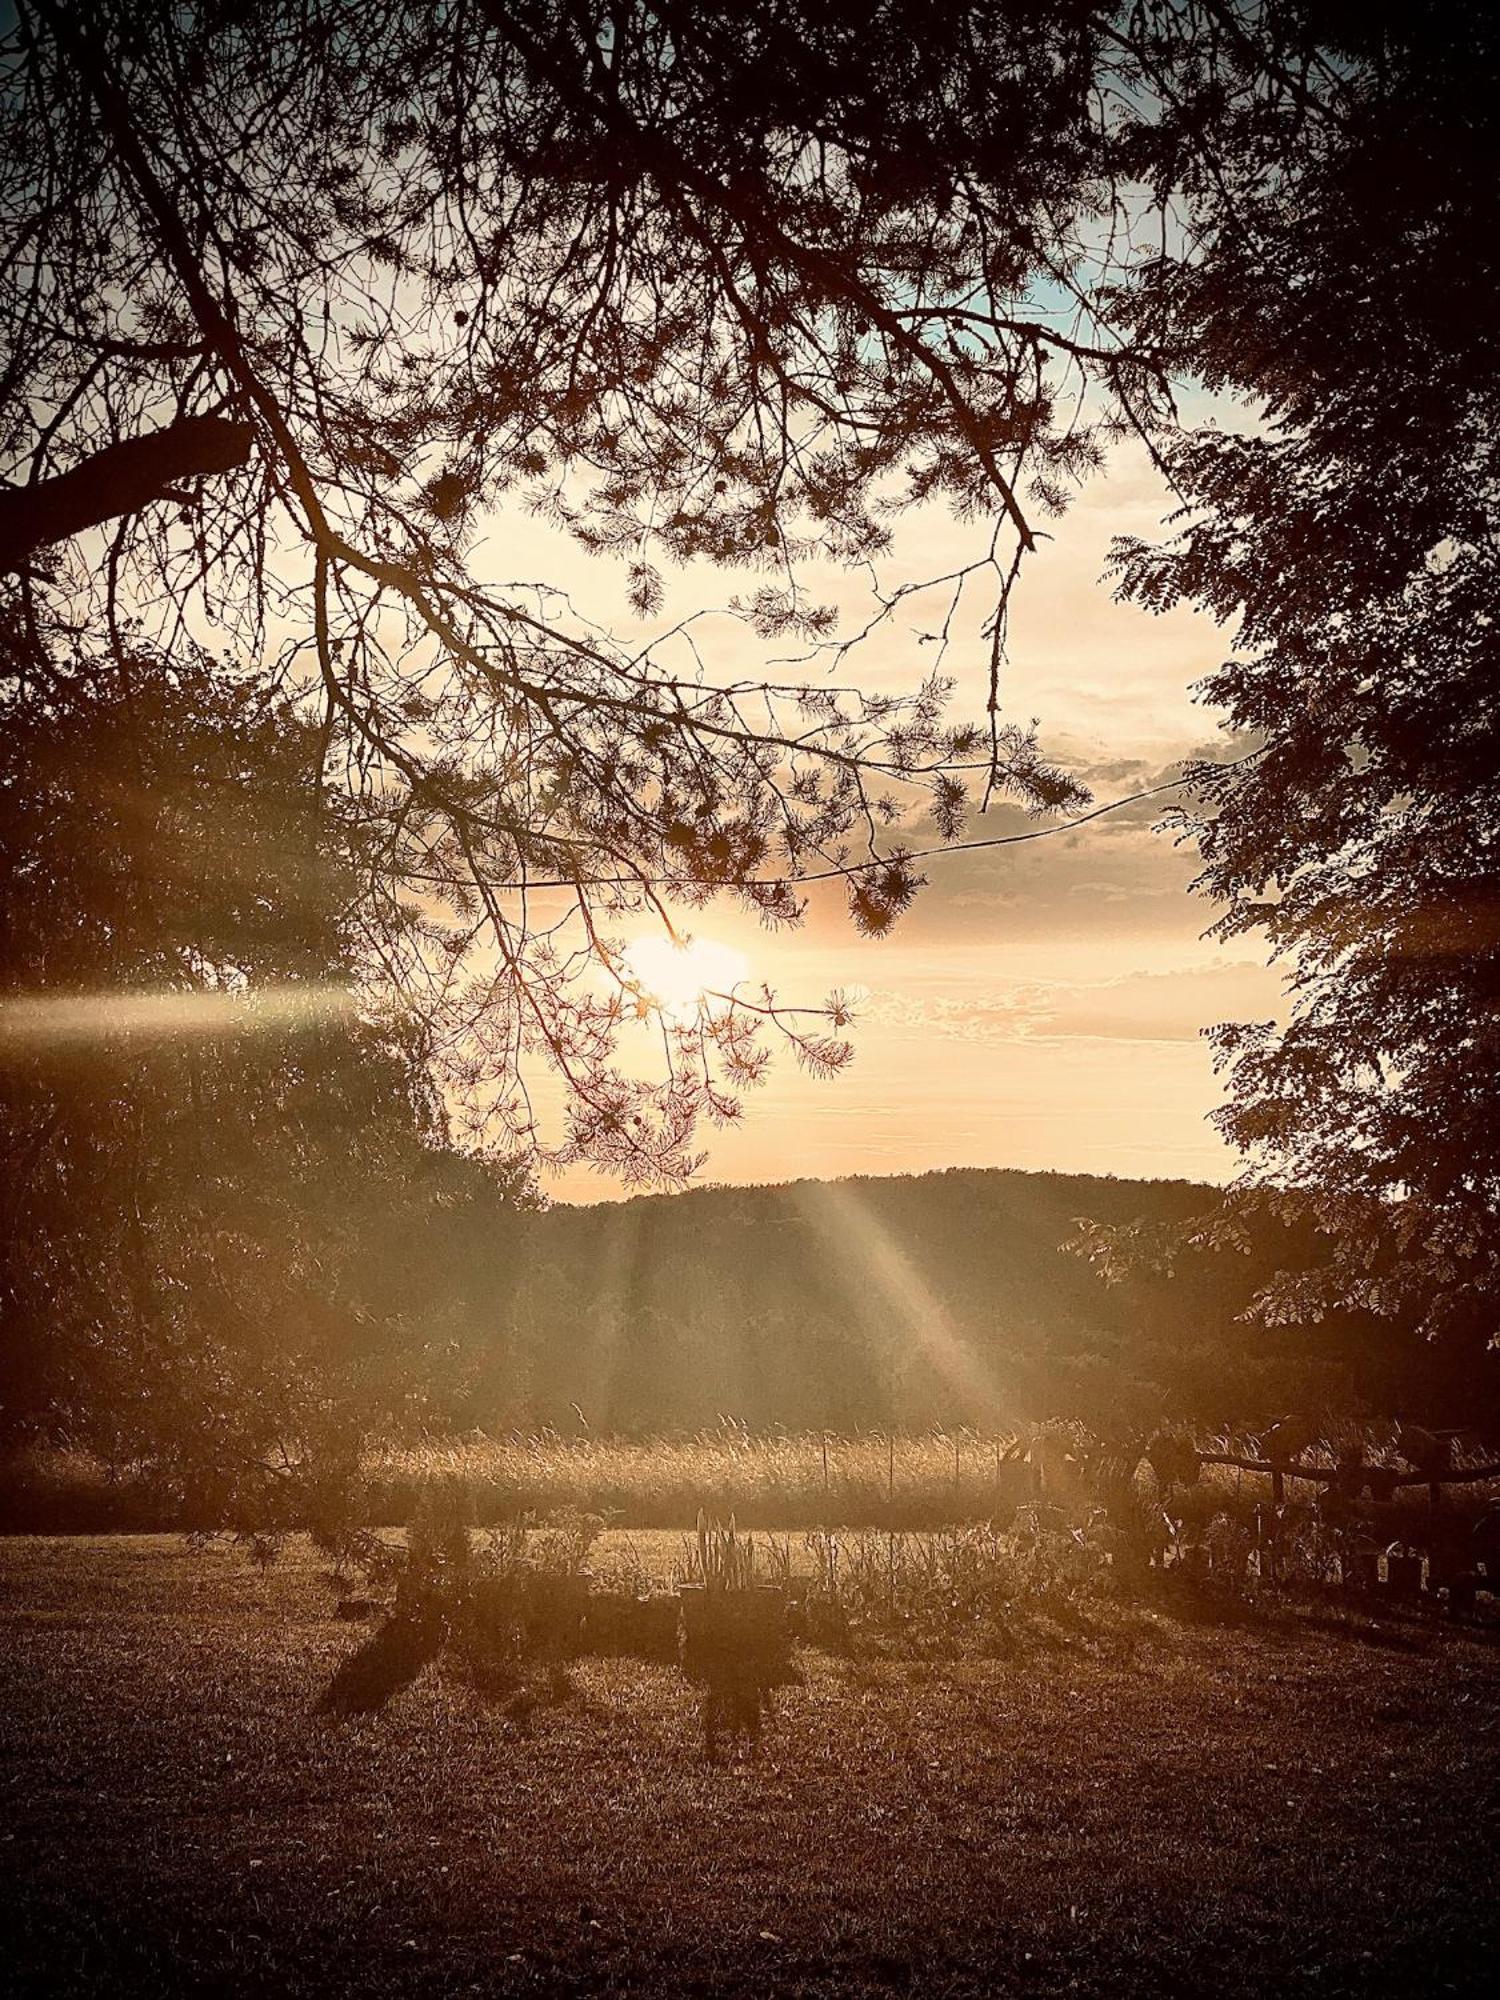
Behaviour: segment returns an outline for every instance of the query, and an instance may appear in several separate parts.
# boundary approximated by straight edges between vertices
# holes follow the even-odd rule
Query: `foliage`
[[[697,1117],[727,1118],[763,1066],[768,1024],[820,1072],[845,1060],[840,1007],[805,1017],[744,991],[669,1032],[670,1077],[651,1084],[614,1064],[615,1035],[648,1002],[618,951],[618,922],[731,892],[769,923],[796,921],[799,879],[841,878],[857,926],[884,931],[920,886],[909,845],[888,829],[916,804],[948,841],[974,798],[1055,809],[1084,795],[998,706],[1007,599],[1022,558],[1112,429],[1162,403],[1157,371],[1112,340],[1095,349],[1076,295],[1100,194],[1104,134],[1092,110],[1106,30],[1082,4],[931,9],[657,4],[580,8],[542,0],[441,9],[110,4],[82,24],[59,0],[40,0],[7,39],[0,147],[1,303],[16,339],[0,408],[0,449],[40,494],[168,418],[167,435],[227,415],[250,436],[247,464],[220,466],[140,508],[97,481],[110,558],[15,551],[27,613],[43,634],[89,621],[107,636],[122,604],[167,636],[211,622],[321,703],[326,763],[353,792],[399,802],[368,893],[388,931],[387,970],[423,1014],[473,1133],[538,1139],[525,1077],[538,1060],[561,1074],[572,1111],[565,1151],[639,1180],[683,1177]],[[941,663],[902,697],[864,695],[822,673],[834,636],[800,577],[806,555],[864,568],[886,550],[890,515],[934,497],[994,523],[986,553],[941,581],[943,602],[989,580],[983,720],[951,719]],[[605,631],[550,580],[499,582],[478,551],[489,510],[504,499],[626,568],[635,613],[657,619],[663,559],[749,570],[730,613],[750,634],[809,649],[803,662],[738,678],[708,664],[721,639],[697,618],[641,642]],[[1103,407],[1085,417],[1076,393],[1082,366],[1097,364]],[[877,594],[877,625],[912,593]]]
[[[601,1518],[567,1510],[538,1523],[528,1515],[513,1516],[501,1527],[480,1536],[475,1531],[470,1493],[452,1480],[430,1486],[421,1496],[402,1545],[365,1535],[354,1552],[362,1570],[389,1595],[377,1630],[341,1662],[321,1700],[322,1709],[341,1715],[379,1711],[438,1658],[447,1658],[473,1689],[490,1699],[511,1696],[513,1714],[524,1715],[535,1698],[526,1688],[527,1674],[538,1658],[558,1671],[549,1683],[554,1700],[566,1693],[561,1664],[576,1652],[581,1628],[587,1558],[604,1525]]]
[[[746,1591],[754,1586],[756,1550],[753,1539],[739,1535],[733,1512],[725,1519],[700,1507],[696,1523],[696,1541],[689,1573],[690,1579],[710,1592]]]
[[[1186,16],[1161,9],[1152,70],[1171,107],[1142,171],[1167,172],[1175,133],[1215,120],[1215,172],[1194,187],[1193,228],[1140,275],[1121,308],[1211,387],[1247,401],[1257,424],[1187,432],[1163,453],[1182,505],[1177,538],[1164,548],[1130,542],[1117,555],[1122,592],[1153,609],[1190,599],[1235,628],[1235,654],[1201,688],[1256,754],[1194,771],[1195,803],[1179,820],[1203,853],[1202,888],[1223,907],[1217,936],[1263,935],[1290,973],[1289,1021],[1230,1024],[1215,1032],[1232,1094],[1220,1124],[1248,1156],[1247,1180],[1315,1218],[1334,1243],[1331,1257],[1265,1288],[1256,1309],[1268,1324],[1314,1322],[1334,1309],[1405,1320],[1471,1358],[1500,1340],[1500,1131],[1493,1109],[1500,1051],[1500,719],[1497,635],[1500,631],[1500,345],[1498,35],[1492,7],[1452,0],[1428,8],[1279,6],[1227,18],[1211,61]],[[1272,61],[1298,80],[1275,102],[1262,87]],[[1235,1211],[1205,1221],[1204,1241],[1234,1227]]]
[[[226,636],[311,719],[309,773],[385,831],[357,857],[367,963],[406,1002],[465,1139],[505,1150],[542,1143],[532,1079],[550,1067],[570,1107],[560,1153],[643,1183],[691,1173],[699,1121],[734,1118],[777,1033],[818,1073],[847,1061],[845,1002],[802,1013],[748,989],[706,997],[688,1022],[665,1021],[620,951],[621,928],[729,893],[770,924],[797,921],[804,882],[839,880],[858,927],[886,930],[921,886],[913,823],[944,847],[994,798],[1049,812],[1082,796],[1000,706],[1008,599],[1044,519],[1120,434],[1144,437],[1183,498],[1178,540],[1120,550],[1120,588],[1149,607],[1187,599],[1238,625],[1238,657],[1206,682],[1245,754],[1199,767],[1183,830],[1199,841],[1225,935],[1264,934],[1292,974],[1292,1022],[1222,1031],[1234,1098],[1223,1119],[1273,1208],[1315,1217],[1336,1245],[1263,1290],[1267,1321],[1412,1320],[1472,1357],[1496,1329],[1495,980],[1495,28],[1480,0],[1350,11],[1319,0],[1144,0],[1142,5],[701,5],[692,0],[252,9],[113,0],[82,22],[62,0],[36,0],[4,38],[0,132],[0,304],[13,340],[0,386],[1,558],[33,658],[28,698],[85,654]],[[900,699],[825,677],[854,656],[804,586],[810,556],[872,573],[875,632],[922,605],[937,652]],[[504,503],[619,569],[642,631],[610,630],[547,578],[497,580],[481,543]],[[881,580],[892,519],[933,498],[986,525],[977,561],[926,583]],[[663,563],[744,571],[726,626],[666,614]],[[954,630],[988,690],[982,718],[949,712]],[[619,1034],[640,1019],[661,1026],[664,1070],[644,1078],[619,1057]],[[1235,405],[1228,427],[1191,427],[1204,389]],[[1204,1241],[1238,1241],[1246,1210],[1206,1218]],[[801,654],[728,666],[750,639]],[[983,586],[980,646],[958,608]]]
[[[485,1188],[473,1164],[428,1157],[393,1215],[389,1187],[361,1232],[356,1291],[395,1322],[390,1339],[425,1380],[419,1439],[374,1421],[356,1513],[385,1523],[406,1520],[419,1490],[452,1475],[470,1488],[480,1522],[577,1505],[644,1525],[681,1526],[704,1504],[757,1529],[866,1524],[920,1527],[988,1511],[1007,1478],[1006,1443],[1024,1425],[1061,1416],[1147,1435],[1168,1415],[1221,1435],[1294,1413],[1319,1423],[1363,1415],[1496,1430],[1495,1363],[1424,1343],[1402,1322],[1331,1316],[1322,1326],[1254,1327],[1240,1317],[1263,1284],[1328,1252],[1311,1225],[1262,1219],[1250,1249],[1174,1247],[1171,1274],[1139,1268],[1108,1287],[1066,1250],[1080,1212],[1178,1233],[1205,1209],[1201,1187],[978,1171],[843,1184],[919,1283],[911,1296],[875,1295],[860,1263],[844,1261],[837,1214],[808,1199],[815,1189],[708,1189],[614,1206],[517,1216],[504,1189]],[[218,1526],[212,1493],[144,1503],[136,1481],[83,1470],[58,1479],[45,1466],[17,1467],[2,1504],[9,1522]]]
[[[988,1524],[972,1524],[916,1535],[816,1532],[806,1538],[815,1569],[808,1614],[815,1630],[829,1623],[828,1612],[835,1613],[848,1645],[858,1633],[902,1633],[919,1644],[961,1647],[967,1640],[1002,1647],[1023,1587],[1017,1544]]]
[[[356,995],[355,877],[364,829],[341,820],[306,783],[315,734],[275,692],[184,651],[171,663],[143,648],[110,663],[87,658],[37,674],[34,657],[17,638],[7,655],[0,750],[1,1120],[10,1167],[5,1196],[3,1430],[87,1444],[114,1463],[146,1463],[187,1515],[249,1527],[340,1512],[365,1431],[429,1409],[420,1325],[370,1249],[381,1234],[412,1235],[456,1183],[489,1178],[492,1226],[502,1206],[504,1179],[441,1154],[442,1126],[418,1049],[403,1030],[361,1010]]]
[[[1220,1198],[1195,1185],[957,1169],[939,1174],[759,1188],[709,1188],[588,1209],[555,1207],[526,1226],[526,1255],[495,1299],[479,1338],[496,1360],[476,1363],[470,1421],[490,1431],[550,1427],[586,1446],[586,1435],[708,1429],[729,1415],[761,1433],[974,1427],[987,1437],[1051,1416],[1150,1430],[1170,1410],[1213,1424],[1255,1424],[1290,1410],[1404,1411],[1427,1422],[1494,1422],[1500,1405],[1498,1362],[1428,1349],[1408,1322],[1341,1313],[1266,1330],[1239,1317],[1278,1272],[1317,1271],[1331,1250],[1306,1214],[1240,1208],[1234,1242],[1177,1245],[1170,1260],[1107,1286],[1068,1250],[1082,1214],[1119,1227],[1174,1231],[1220,1209]],[[887,1246],[904,1282],[873,1277],[868,1242]],[[886,1474],[875,1442],[863,1476],[878,1495]],[[821,1477],[814,1457],[798,1476],[811,1485]]]

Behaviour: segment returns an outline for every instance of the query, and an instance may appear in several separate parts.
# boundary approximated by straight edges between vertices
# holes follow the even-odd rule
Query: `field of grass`
[[[704,1505],[752,1529],[794,1532],[816,1526],[921,1528],[1004,1513],[1028,1492],[1024,1468],[1005,1461],[1014,1437],[961,1428],[912,1434],[756,1433],[729,1422],[694,1435],[638,1438],[562,1436],[553,1431],[438,1439],[371,1452],[367,1465],[366,1517],[373,1525],[400,1525],[410,1520],[422,1494],[438,1487],[462,1492],[471,1519],[482,1526],[570,1509],[601,1514],[625,1528],[689,1528]],[[114,1472],[87,1454],[55,1451],[21,1455],[0,1466],[0,1532],[132,1532],[216,1527],[158,1498],[128,1467]],[[1268,1479],[1212,1467],[1205,1474],[1201,1498],[1219,1504],[1270,1498]],[[1391,1540],[1425,1507],[1425,1488],[1408,1488],[1390,1510]],[[1455,1496],[1470,1511],[1500,1488],[1470,1485]],[[1309,1500],[1314,1490],[1292,1482],[1292,1493]]]
[[[391,1450],[371,1464],[372,1511],[381,1520],[405,1521],[417,1490],[440,1482],[462,1488],[478,1521],[500,1520],[522,1510],[541,1514],[569,1508],[601,1513],[627,1526],[647,1528],[691,1526],[700,1507],[735,1515],[743,1526],[784,1531],[814,1526],[925,1525],[984,1516],[1002,1490],[1015,1498],[1016,1469],[1002,1463],[1015,1438],[962,1429],[911,1434],[755,1433],[728,1423],[709,1431],[670,1438],[563,1437],[552,1431],[430,1443]]]
[[[419,1494],[435,1485],[462,1488],[474,1521],[492,1525],[524,1512],[544,1514],[567,1508],[601,1513],[633,1528],[691,1527],[701,1505],[736,1514],[743,1526],[784,1531],[815,1525],[926,1525],[985,1514],[1010,1470],[998,1464],[1013,1439],[964,1430],[907,1435],[755,1434],[729,1422],[701,1434],[637,1439],[562,1435],[552,1431],[434,1440],[373,1452],[368,1461],[367,1511],[373,1524],[396,1525],[411,1518]],[[211,1526],[215,1523],[174,1518],[127,1467],[114,1472],[87,1454],[54,1451],[25,1455],[0,1468],[0,1527],[11,1531],[108,1532]]]
[[[228,1546],[195,1553],[173,1538],[115,1536],[107,1540],[14,1538],[0,1545],[0,1815],[7,1994],[838,1995],[1475,1994],[1492,1991],[1500,1962],[1500,1655],[1485,1632],[1458,1633],[1426,1620],[1212,1606],[1194,1596],[1099,1608],[1053,1625],[1008,1659],[937,1663],[808,1653],[756,1761],[705,1762],[693,1692],[672,1669],[617,1659],[579,1663],[568,1698],[513,1721],[437,1665],[380,1717],[335,1723],[312,1712],[331,1671],[356,1640],[305,1546],[264,1572]],[[611,1537],[661,1574],[681,1556],[679,1536]]]

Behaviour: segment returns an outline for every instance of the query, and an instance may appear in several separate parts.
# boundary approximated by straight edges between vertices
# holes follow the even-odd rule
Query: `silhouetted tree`
[[[742,992],[665,1034],[669,1074],[644,1082],[615,1061],[616,1032],[647,1005],[613,941],[621,919],[733,893],[771,923],[796,920],[802,880],[841,877],[856,924],[885,929],[919,887],[906,810],[952,842],[974,798],[1066,807],[1081,793],[999,709],[1007,600],[1044,516],[1122,431],[1147,440],[1189,509],[1175,546],[1122,552],[1122,587],[1143,604],[1188,597],[1241,624],[1243,657],[1205,684],[1253,743],[1240,763],[1201,770],[1194,830],[1230,931],[1262,927],[1295,971],[1293,1028],[1231,1032],[1231,1134],[1318,1204],[1345,1251],[1323,1279],[1286,1285],[1266,1310],[1307,1316],[1338,1300],[1487,1338],[1495,1307],[1493,740],[1494,29],[1476,0],[1349,11],[1317,0],[992,0],[992,4],[470,0],[436,12],[411,7],[29,0],[5,42],[0,132],[0,300],[13,342],[0,382],[0,451],[24,491],[0,505],[0,544],[39,660],[79,628],[120,647],[131,618],[167,647],[218,626],[319,712],[313,764],[382,811],[389,833],[366,862],[372,952],[425,1024],[428,1049],[472,1133],[533,1141],[527,1064],[553,1064],[570,1093],[568,1153],[645,1180],[688,1173],[698,1117],[731,1118],[776,1026],[814,1069],[844,1061],[842,1004],[805,1018]],[[861,695],[814,670],[850,657],[803,585],[804,555],[875,564],[893,512],[935,496],[994,525],[987,552],[945,589],[990,586],[984,717],[951,721],[942,664],[905,701]],[[597,627],[549,580],[499,582],[478,538],[502,498],[627,565],[636,610],[659,611],[664,557],[752,571],[734,616],[803,662],[737,679],[712,671],[699,618],[644,645]],[[1181,381],[1244,398],[1259,424],[1184,431],[1172,395]],[[96,519],[94,541],[38,546]],[[886,588],[877,627],[915,597]]]
[[[1170,112],[1143,151],[1143,171],[1169,173],[1179,142],[1203,156],[1191,190],[1194,225],[1138,278],[1122,306],[1131,323],[1210,386],[1244,399],[1260,420],[1248,429],[1188,431],[1164,450],[1182,506],[1177,539],[1164,548],[1128,543],[1118,554],[1122,591],[1153,608],[1189,599],[1234,628],[1236,653],[1202,687],[1259,750],[1247,763],[1199,767],[1193,805],[1181,819],[1203,852],[1202,888],[1224,907],[1219,937],[1264,936],[1289,971],[1289,1021],[1217,1030],[1232,1097],[1219,1122],[1249,1159],[1247,1181],[1316,1216],[1336,1245],[1333,1259],[1267,1288],[1258,1309],[1269,1321],[1315,1321],[1336,1308],[1395,1318],[1473,1351],[1500,1344],[1500,429],[1500,21],[1491,7],[1460,0],[1434,7],[1162,9],[1149,65]],[[1210,51],[1198,31],[1204,19],[1223,23]],[[1277,101],[1264,88],[1272,73],[1291,79]]]
[[[12,635],[0,681],[0,1135],[6,1160],[0,1264],[0,1441],[42,1435],[150,1465],[201,1512],[250,1524],[308,1505],[307,1483],[352,1467],[362,1437],[430,1410],[445,1308],[483,1268],[476,1228],[463,1266],[412,1295],[455,1201],[486,1185],[485,1239],[492,1259],[522,1189],[495,1171],[451,1156],[422,1055],[406,1027],[360,1008],[355,979],[362,845],[380,830],[326,811],[306,780],[314,728],[275,693],[181,648],[172,662],[139,648],[110,663],[55,658],[34,685],[24,644]],[[405,1284],[394,1278],[384,1246],[402,1240]]]
[[[5,46],[0,225],[11,357],[0,392],[0,443],[22,486],[0,521],[34,630],[143,617],[162,641],[215,624],[322,704],[324,763],[350,785],[402,801],[378,864],[389,931],[384,969],[419,1006],[475,1130],[535,1138],[524,1075],[538,1056],[562,1072],[573,1113],[567,1150],[636,1177],[681,1177],[698,1116],[731,1117],[772,1023],[818,1071],[845,1060],[839,1006],[801,1018],[750,992],[669,1033],[670,1077],[644,1083],[613,1064],[614,1033],[643,1003],[610,938],[621,917],[733,892],[771,923],[796,920],[799,877],[841,876],[860,927],[885,929],[920,881],[892,823],[916,802],[944,841],[961,828],[970,792],[1046,809],[1083,795],[999,709],[1006,599],[1023,555],[1110,430],[1163,407],[1159,375],[1095,326],[1076,298],[1103,190],[1096,94],[1107,29],[1078,3],[932,8],[471,0],[452,8],[108,4],[29,0]],[[886,548],[890,512],[934,496],[994,520],[988,554],[943,582],[943,599],[991,580],[985,716],[950,722],[941,663],[907,699],[865,697],[823,673],[842,653],[798,574],[809,551],[865,566]],[[530,506],[592,550],[627,561],[636,609],[655,612],[662,556],[751,571],[732,613],[769,643],[793,641],[808,657],[785,678],[714,674],[696,620],[649,645],[600,631],[549,580],[515,581],[477,542],[498,500]],[[102,545],[38,552],[35,535],[82,524],[61,486],[93,494]],[[1082,367],[1095,369],[1098,408],[1078,415]],[[171,448],[208,441],[213,464]]]

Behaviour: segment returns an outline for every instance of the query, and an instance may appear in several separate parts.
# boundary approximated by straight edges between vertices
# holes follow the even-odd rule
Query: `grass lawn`
[[[1500,1647],[1430,1625],[1287,1615],[1236,1622],[1157,1609],[1055,1631],[1004,1662],[921,1663],[805,1656],[806,1686],[787,1690],[759,1760],[706,1765],[693,1691],[669,1669],[619,1660],[581,1663],[573,1697],[519,1725],[434,1669],[380,1718],[334,1723],[310,1712],[333,1667],[355,1642],[305,1550],[261,1574],[229,1548],[194,1554],[173,1538],[11,1539],[0,1549],[0,1993],[921,1995],[1434,1994],[1500,1991]],[[660,1566],[680,1538],[631,1537]]]

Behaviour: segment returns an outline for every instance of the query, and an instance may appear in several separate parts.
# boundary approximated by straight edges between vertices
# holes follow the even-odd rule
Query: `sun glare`
[[[644,997],[672,1021],[683,1024],[693,1021],[712,996],[726,994],[747,977],[749,964],[742,952],[723,943],[701,938],[679,943],[662,936],[645,936],[630,943],[625,954],[625,975],[639,986]]]

